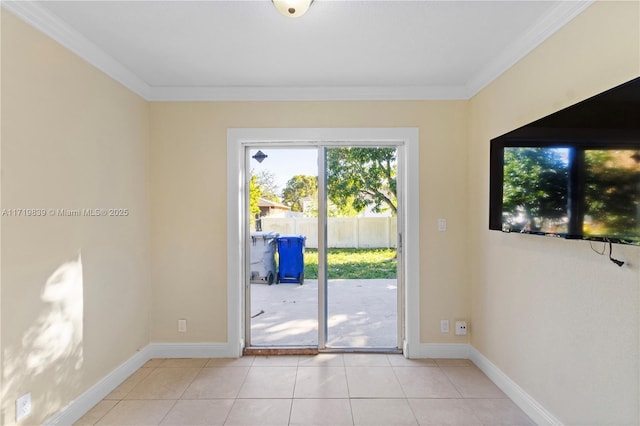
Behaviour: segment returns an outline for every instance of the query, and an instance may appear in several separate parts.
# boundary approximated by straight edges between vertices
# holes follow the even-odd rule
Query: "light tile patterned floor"
[[[148,362],[78,421],[75,425],[241,425],[245,426],[310,425],[382,425],[386,426],[399,425],[534,425],[532,421],[476,367],[469,360],[408,360],[400,355],[370,354],[322,354],[315,356],[244,357],[237,359],[155,359]]]

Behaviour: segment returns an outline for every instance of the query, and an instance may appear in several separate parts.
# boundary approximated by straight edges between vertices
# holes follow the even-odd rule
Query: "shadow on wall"
[[[38,424],[55,413],[70,401],[62,399],[70,392],[74,392],[79,386],[79,377],[75,372],[83,366],[83,272],[81,255],[76,260],[64,263],[48,278],[41,292],[42,308],[40,314],[25,332],[21,341],[21,347],[9,346],[4,350],[4,388],[2,392],[2,424],[12,424],[16,421],[15,410],[15,399],[31,391],[32,413],[23,419],[26,424]]]

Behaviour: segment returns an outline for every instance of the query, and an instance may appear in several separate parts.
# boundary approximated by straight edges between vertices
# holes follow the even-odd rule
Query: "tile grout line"
[[[391,369],[401,389],[404,396],[404,400],[409,408],[412,414],[415,421],[416,425],[420,425],[420,423],[415,412],[411,406],[410,402],[409,404],[409,399],[405,390],[405,389],[396,372],[396,367],[392,365],[391,364]],[[387,355],[387,360],[390,361],[388,357]]]
[[[171,412],[173,409],[182,398],[186,392],[188,388],[192,385],[200,373],[202,372],[206,365],[209,361],[209,359],[207,359],[207,361],[200,367],[198,372],[189,383],[185,388],[181,394],[174,402],[169,409],[162,418],[158,424],[159,426],[164,421]],[[170,367],[165,367],[168,368]]]
[[[438,365],[438,368],[440,371],[449,382],[459,395],[461,397],[455,399],[466,399],[462,392],[449,376],[441,367],[442,366]]]
[[[469,407],[468,400],[474,398],[469,398],[465,397],[461,390],[456,385],[443,368],[438,364],[438,368],[442,371],[442,373],[452,385],[458,394],[459,392],[460,397],[459,399],[463,401],[464,406],[466,407],[468,411],[481,425],[486,426],[476,415],[474,410]],[[457,367],[468,368],[472,366],[459,366]],[[455,366],[450,366],[453,367]]]
[[[118,405],[122,402],[122,400],[118,400],[115,405],[108,410],[99,418],[94,422],[91,424],[95,426],[97,424],[105,417],[106,417],[108,413],[112,410]],[[101,401],[105,401],[104,399]]]
[[[293,404],[295,396],[295,392],[298,374],[300,366],[299,364],[300,360],[300,357],[297,358],[296,367],[296,373],[294,377],[293,390],[292,388],[291,403],[289,409],[289,415],[287,423],[287,425],[291,425],[291,419],[293,408]]]
[[[113,410],[124,401],[125,401],[127,396],[131,393],[133,389],[146,379],[148,375],[137,383],[127,392],[121,398],[117,399],[115,404],[100,417],[94,422],[92,424],[95,426],[103,419]],[[135,374],[143,368],[145,368],[144,365],[139,368],[109,393],[109,395],[116,389]],[[158,367],[145,367],[151,369],[151,373]],[[110,401],[104,398],[100,402],[106,401]]]
[[[222,424],[226,425],[228,421],[233,409],[235,406],[241,391],[252,368],[253,368],[255,360],[255,356],[252,356],[252,359],[247,369],[241,384],[238,388],[232,403],[228,411]],[[224,368],[229,368],[229,366],[225,366]]]
[[[352,425],[355,425],[355,419],[353,411],[351,392],[349,385],[349,381],[346,369],[346,363],[344,359],[344,354],[343,357],[343,363],[342,367],[344,371],[346,385],[347,387],[347,396],[351,418]]]

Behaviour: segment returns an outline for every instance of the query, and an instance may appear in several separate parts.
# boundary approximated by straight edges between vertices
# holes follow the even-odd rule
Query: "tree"
[[[262,189],[258,183],[258,179],[256,175],[252,175],[250,179],[249,188],[249,201],[250,213],[251,221],[253,221],[256,214],[260,214],[260,209],[258,205],[259,199],[262,194]]]
[[[640,228],[640,163],[634,156],[637,151],[627,150],[616,150],[602,149],[602,150],[585,150],[585,214],[591,218],[590,223],[584,225],[588,234],[613,235],[625,236],[629,234],[632,229],[635,234]]]
[[[393,215],[397,215],[397,183],[396,179],[397,171],[396,148],[343,147],[327,149],[327,188],[328,198],[340,209],[348,210],[352,208],[359,212],[372,205],[374,213],[390,209]]]
[[[280,202],[280,199],[277,194],[280,192],[278,186],[275,181],[275,174],[268,170],[263,170],[256,175],[257,179],[257,183],[261,190],[262,191],[261,198],[276,202]],[[252,173],[253,176],[253,170]]]
[[[303,208],[301,200],[306,197],[316,196],[318,188],[317,177],[315,176],[299,175],[294,175],[287,183],[282,195],[282,199],[284,204],[290,207],[292,211],[302,212]]]

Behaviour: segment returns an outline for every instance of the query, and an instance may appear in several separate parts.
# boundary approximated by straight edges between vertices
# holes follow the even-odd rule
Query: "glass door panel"
[[[248,346],[285,347],[318,347],[318,284],[317,273],[318,185],[317,148],[294,148],[252,147],[246,150],[248,168],[248,221],[250,228],[248,234],[248,268],[247,315],[246,321],[249,325],[246,338]]]
[[[326,346],[330,348],[398,348],[398,317],[397,242],[397,217],[398,203],[396,178],[397,172],[397,147],[386,147],[339,146],[326,148],[326,221],[327,325]]]

